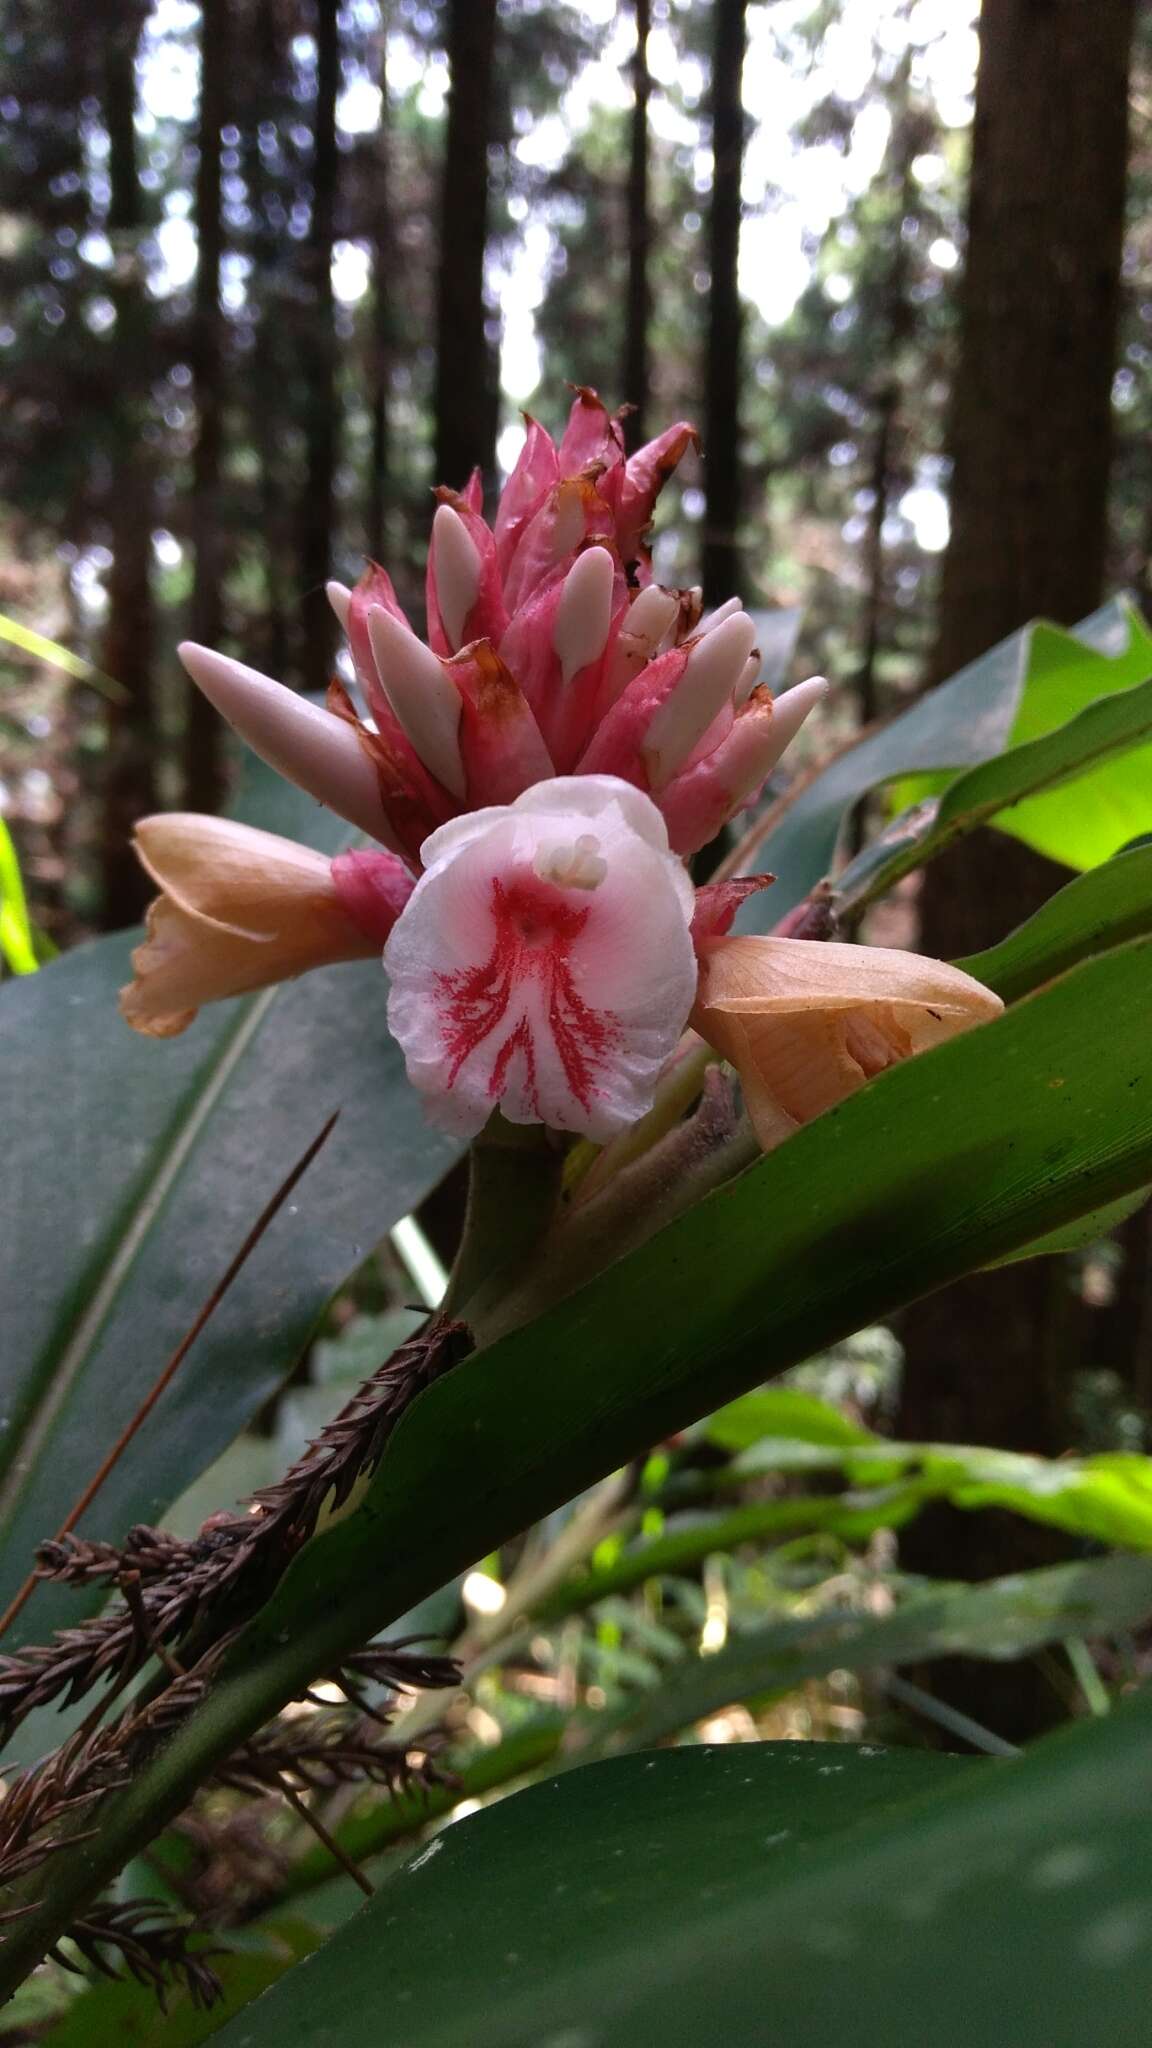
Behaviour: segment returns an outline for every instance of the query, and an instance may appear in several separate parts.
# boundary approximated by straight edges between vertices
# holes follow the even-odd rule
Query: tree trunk
[[[650,370],[649,329],[651,316],[648,110],[651,88],[647,51],[650,28],[650,0],[634,0],[636,42],[633,63],[633,100],[627,197],[628,267],[622,398],[634,408],[625,421],[626,447],[631,453],[647,439]]]
[[[249,658],[267,673],[285,681],[293,659],[289,615],[294,569],[292,507],[285,452],[293,424],[293,384],[289,371],[278,281],[285,252],[274,215],[275,179],[261,150],[260,127],[271,107],[283,118],[289,95],[287,29],[275,0],[247,0],[239,19],[244,38],[241,74],[246,86],[241,126],[243,171],[251,215],[252,297],[255,306],[253,347],[244,381],[247,427],[256,459],[257,520],[264,577],[264,610]]]
[[[220,529],[220,482],[223,441],[223,317],[220,296],[224,232],[221,202],[221,131],[226,119],[231,62],[229,0],[201,0],[201,73],[194,208],[197,238],[197,267],[193,315],[192,356],[198,425],[193,460],[191,523],[194,570],[190,625],[192,639],[213,647],[220,643],[223,620],[222,582],[223,538]],[[199,690],[189,685],[186,695],[184,798],[188,809],[213,812],[219,808],[224,786],[223,723]]]
[[[498,401],[495,359],[486,334],[485,266],[489,188],[488,151],[490,139],[497,0],[448,0],[448,49],[450,80],[444,150],[438,290],[435,393],[435,480],[460,489],[477,465],[489,482],[495,476],[495,433]]]
[[[888,379],[874,395],[875,414],[869,480],[871,497],[863,546],[864,588],[860,663],[854,679],[860,725],[867,726],[878,716],[876,667],[888,613],[888,583],[884,532],[889,510],[893,433],[900,392],[895,382]]]
[[[710,287],[705,374],[705,524],[702,570],[704,604],[712,607],[737,593],[740,580],[741,456],[740,421],[742,314],[738,285],[738,264],[744,131],[742,77],[746,43],[746,0],[714,0],[711,100],[713,170],[708,232]]]
[[[157,807],[153,673],[155,630],[152,583],[153,473],[146,431],[150,401],[151,334],[148,303],[140,256],[144,214],[136,151],[135,118],[135,62],[146,9],[136,0],[113,0],[102,39],[104,116],[109,142],[107,232],[119,259],[108,289],[116,311],[117,370],[109,493],[112,562],[107,579],[108,612],[100,665],[124,687],[126,699],[109,705],[101,833],[102,915],[106,929],[117,929],[136,920],[152,890],[130,847],[135,820]]]
[[[912,165],[922,145],[923,130],[911,104],[911,57],[906,55],[893,82],[890,102],[893,124],[886,168],[889,253],[883,275],[880,329],[883,361],[878,364],[872,400],[874,418],[869,483],[871,498],[863,550],[865,577],[860,659],[855,679],[860,724],[869,725],[878,714],[877,665],[889,619],[890,597],[885,532],[892,493],[894,460],[903,395],[904,355],[917,318],[910,294],[910,245],[902,229],[905,220],[914,216],[918,195]]]
[[[369,378],[371,417],[370,471],[366,515],[366,551],[373,560],[387,562],[388,520],[394,497],[391,480],[392,446],[390,406],[392,372],[396,351],[395,323],[391,305],[396,270],[391,208],[389,139],[390,135],[386,31],[380,29],[378,82],[381,98],[380,125],[375,147],[375,178],[373,200],[373,298]]]
[[[933,681],[949,675],[1038,613],[1070,623],[1092,610],[1102,595],[1110,442],[1110,396],[1116,340],[1125,191],[1128,63],[1133,1],[984,0],[973,141],[967,262],[952,421],[952,532],[944,564]],[[904,1326],[907,1357],[901,1436],[989,1443],[1020,1450],[1056,1453],[1067,1443],[1068,1305],[1061,1263],[1044,1260],[972,1277],[909,1311]],[[927,869],[921,903],[923,950],[947,959],[986,945],[1031,912],[1063,873],[1002,838],[983,833]],[[904,1559],[915,1570],[974,1577],[1042,1561],[1053,1552],[1043,1535],[1006,1516],[977,1521],[935,1512],[914,1524],[903,1541]],[[949,1698],[1006,1736],[1023,1737],[1060,1712],[1060,1701],[1034,1669],[985,1665],[951,1666],[941,1680]]]
[[[329,682],[336,627],[324,590],[330,576],[339,436],[336,341],[331,273],[339,176],[339,156],[336,133],[336,105],[340,77],[339,0],[315,0],[316,84],[313,118],[311,219],[305,255],[308,319],[303,335],[305,474],[300,512],[299,545],[302,615],[300,678],[306,691],[322,692]]]

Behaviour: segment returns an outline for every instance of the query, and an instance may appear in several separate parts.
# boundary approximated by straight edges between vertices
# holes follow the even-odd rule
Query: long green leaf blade
[[[348,2048],[401,2039],[405,2048],[532,2048],[566,2038],[606,2048],[696,2048],[707,2040],[823,2047],[846,2036],[868,2048],[1083,2047],[1089,2042],[1142,2043],[1152,1982],[1152,1872],[1144,1798],[1152,1701],[1147,1692],[1126,1710],[1050,1739],[1021,1761],[986,1764],[818,1743],[679,1749],[595,1765],[515,1796],[434,1838],[312,1961],[223,2030],[221,2048],[270,2048],[288,2033],[305,2048],[337,2039]]]

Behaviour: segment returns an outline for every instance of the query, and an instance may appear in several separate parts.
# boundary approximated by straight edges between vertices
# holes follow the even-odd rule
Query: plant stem
[[[512,1125],[496,1112],[471,1148],[468,1199],[463,1234],[443,1306],[444,1314],[455,1315],[496,1295],[510,1274],[520,1275],[552,1225],[561,1189],[564,1156],[561,1140],[542,1126]]]

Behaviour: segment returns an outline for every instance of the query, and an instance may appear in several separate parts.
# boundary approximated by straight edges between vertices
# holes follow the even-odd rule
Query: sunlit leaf
[[[124,685],[104,673],[93,664],[69,649],[0,612],[0,642],[5,642],[35,659],[59,670],[75,680],[86,684],[110,700],[117,702],[126,701],[129,695]]]
[[[936,806],[922,806],[923,825],[919,835],[903,833],[887,848],[885,858],[870,850],[837,879],[836,900],[846,910],[857,912],[889,890],[902,876],[932,858],[979,825],[994,822],[1006,829],[1017,819],[1029,817],[1041,800],[1035,793],[1068,784],[1065,800],[1070,817],[1085,809],[1096,821],[1097,859],[1111,855],[1152,818],[1152,749],[1141,744],[1152,729],[1152,680],[1095,701],[1058,729],[1019,744],[951,781]],[[1124,789],[1131,782],[1133,801],[1130,811],[1121,808],[1110,783],[1100,784],[1085,764],[1110,763],[1109,773],[1125,773]],[[1073,865],[1072,839],[1059,856]],[[1038,844],[1036,833],[1030,829],[1016,834]],[[1055,852],[1053,842],[1041,850]]]
[[[4,819],[0,816],[0,959],[15,976],[34,973],[39,965],[16,850]]]
[[[944,792],[958,771],[995,758],[1013,745],[1048,733],[1098,698],[1131,689],[1152,677],[1152,638],[1130,601],[1118,599],[1068,634],[1042,623],[1022,629],[833,762],[792,802],[757,861],[777,874],[776,886],[744,905],[737,921],[742,930],[767,930],[832,869],[844,821],[866,793],[890,783],[896,810]],[[1152,829],[1152,778],[1147,747],[1140,747],[1063,790],[1016,807],[1009,828],[1072,865],[1088,866],[1108,857],[1137,833]]]

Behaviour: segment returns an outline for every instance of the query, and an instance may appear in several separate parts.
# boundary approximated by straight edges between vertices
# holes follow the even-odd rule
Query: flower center
[[[542,881],[560,887],[592,891],[602,883],[607,873],[607,863],[601,853],[599,839],[593,833],[585,833],[578,836],[574,843],[563,842],[552,847],[538,849],[533,862],[534,871]]]

